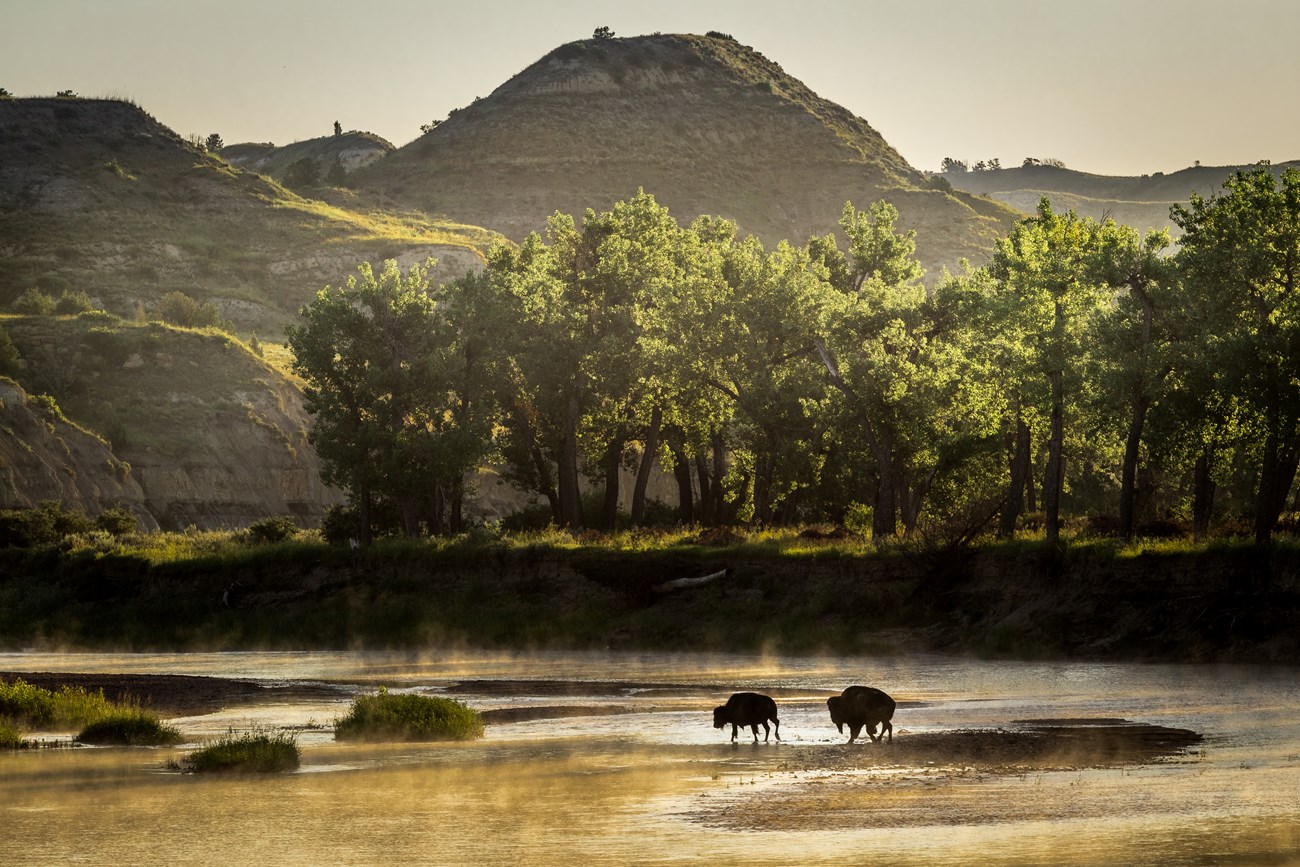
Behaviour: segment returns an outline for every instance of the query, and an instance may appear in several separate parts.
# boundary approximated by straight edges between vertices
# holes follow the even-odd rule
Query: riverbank
[[[237,552],[159,560],[127,552],[0,552],[0,648],[65,647],[127,650],[502,648],[515,650],[596,648],[839,654],[903,654],[923,651],[996,657],[1287,663],[1300,662],[1300,549],[1282,544],[1264,552],[1243,544],[1196,549],[1075,544],[1053,551],[1032,541],[953,552],[901,547],[879,552],[836,540],[802,540],[790,545],[692,544],[639,548],[594,545],[506,544],[494,539],[470,539],[451,544],[391,543],[356,552],[303,541],[242,548]]]

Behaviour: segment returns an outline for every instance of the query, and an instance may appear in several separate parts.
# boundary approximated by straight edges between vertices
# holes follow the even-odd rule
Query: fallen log
[[[684,588],[700,586],[724,577],[729,573],[730,569],[725,569],[701,576],[675,579],[655,585],[652,589],[657,593],[665,593]]]

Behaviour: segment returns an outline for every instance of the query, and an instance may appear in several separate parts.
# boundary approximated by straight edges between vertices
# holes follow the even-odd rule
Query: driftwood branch
[[[724,577],[728,574],[728,568],[723,570],[697,577],[680,578],[661,583],[653,587],[654,592],[659,593],[670,592],[679,589],[703,585]]]

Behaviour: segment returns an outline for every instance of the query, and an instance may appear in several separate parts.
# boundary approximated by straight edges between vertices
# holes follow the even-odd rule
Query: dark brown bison
[[[770,730],[768,724],[769,719],[775,726],[776,739],[780,742],[779,725],[776,705],[773,699],[767,696],[751,692],[735,693],[728,699],[727,704],[714,708],[714,727],[719,730],[731,723],[733,730],[731,740],[736,741],[739,728],[750,727],[753,731],[756,744],[759,724],[764,728],[764,742],[768,740]]]
[[[832,721],[842,734],[846,723],[850,728],[850,737],[848,743],[852,743],[864,727],[874,743],[881,741],[887,733],[892,744],[892,717],[896,708],[896,701],[880,689],[854,685],[844,690],[841,695],[829,698],[827,704]],[[877,725],[882,725],[879,737],[875,734]]]

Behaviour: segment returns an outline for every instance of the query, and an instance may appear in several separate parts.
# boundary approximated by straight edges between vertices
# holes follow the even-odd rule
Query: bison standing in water
[[[758,726],[762,725],[765,734],[764,741],[767,742],[770,732],[768,720],[775,724],[776,739],[780,741],[776,703],[768,696],[750,692],[732,694],[724,706],[719,706],[714,709],[714,728],[721,729],[731,723],[733,730],[731,740],[736,741],[739,728],[749,727],[753,730],[755,743],[757,743]]]
[[[880,689],[854,685],[844,690],[841,695],[829,698],[827,704],[832,721],[842,734],[846,723],[850,728],[850,737],[848,743],[852,743],[864,727],[873,742],[880,742],[887,732],[892,744],[892,717],[896,708],[896,701]],[[875,735],[877,725],[881,725],[880,736]]]

